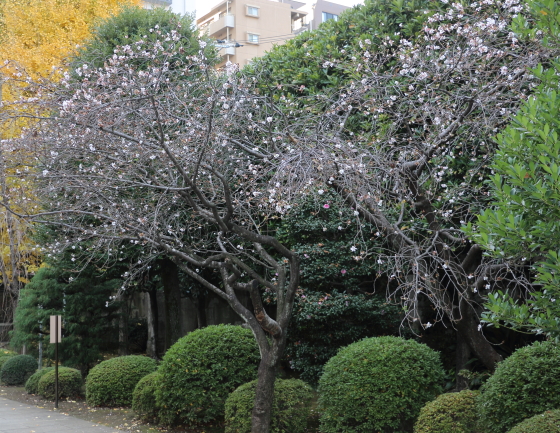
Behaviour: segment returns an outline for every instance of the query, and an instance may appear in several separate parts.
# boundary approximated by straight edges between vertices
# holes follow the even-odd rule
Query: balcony
[[[292,33],[295,35],[305,31],[310,30],[310,24],[305,24],[303,25],[299,24],[297,25],[293,25],[292,28]]]
[[[222,56],[224,57],[228,55],[231,56],[235,56],[236,51],[235,47],[227,47],[220,50],[221,57]]]
[[[218,19],[217,21],[213,22],[209,25],[209,36],[211,37],[221,32],[226,28],[235,28],[235,20],[233,14],[226,14]]]

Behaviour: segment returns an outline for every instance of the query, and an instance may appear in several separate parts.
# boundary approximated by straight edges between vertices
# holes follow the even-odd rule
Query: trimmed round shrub
[[[0,380],[7,385],[23,385],[33,373],[37,370],[38,364],[36,359],[29,355],[17,355],[11,357],[4,363],[0,372]]]
[[[553,411],[547,411],[541,414],[536,415],[521,422],[511,429],[508,433],[560,433],[560,410],[555,410]]]
[[[414,427],[414,433],[477,433],[476,396],[480,393],[477,391],[466,390],[456,393],[449,393],[440,395],[434,400],[428,403],[420,410],[420,414]]]
[[[54,367],[47,367],[36,371],[34,374],[29,377],[25,384],[25,389],[28,394],[38,394],[38,385],[39,381],[45,374],[54,369]]]
[[[0,349],[0,370],[5,362],[10,358],[14,356],[19,355],[17,353],[6,349]]]
[[[88,405],[95,406],[105,406],[109,407],[128,406],[131,404],[133,391],[140,379],[156,370],[157,364],[155,360],[144,356],[136,355],[130,355],[109,359],[102,362],[91,369],[86,379],[86,400]]]
[[[63,398],[67,397],[72,398],[81,396],[82,391],[83,381],[80,371],[76,369],[65,367],[58,367],[58,397]],[[38,386],[38,393],[44,398],[50,400],[55,400],[55,371],[53,367],[39,379]]]
[[[310,410],[310,402],[313,396],[312,388],[300,379],[277,379],[275,383],[274,395],[270,433],[305,433]],[[225,433],[251,433],[251,417],[254,404],[257,381],[255,380],[237,388],[227,399],[225,405]]]
[[[197,330],[180,339],[167,351],[160,366],[161,384],[156,393],[157,403],[160,408],[159,416],[160,422],[169,425],[181,422],[190,425],[204,424],[217,420],[222,420],[224,416],[224,404],[229,394],[239,386],[256,378],[260,354],[257,344],[251,331],[240,326],[224,325],[216,325]]]
[[[396,433],[412,431],[413,424],[424,404],[434,399],[441,391],[440,384],[445,374],[438,353],[423,344],[397,337],[388,336],[368,338],[352,344],[342,349],[327,362],[319,382],[319,403],[321,433],[391,432]]]
[[[158,409],[156,403],[156,390],[160,383],[159,371],[151,373],[144,377],[139,381],[134,389],[132,399],[132,408],[140,420],[147,422],[153,422],[157,421]]]
[[[546,411],[560,408],[560,345],[550,341],[546,342],[537,342],[531,345],[516,350],[510,357],[499,363],[494,373],[480,389],[481,393],[477,400],[482,430],[489,433],[504,433],[523,420]]]

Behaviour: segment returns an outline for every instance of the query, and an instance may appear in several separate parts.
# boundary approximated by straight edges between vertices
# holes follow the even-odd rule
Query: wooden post
[[[58,320],[59,316],[55,316],[55,409],[58,409],[58,400],[59,396],[58,391],[58,365],[59,361],[58,356],[58,345],[59,341],[58,336],[59,322]]]
[[[57,316],[50,316],[50,343],[55,343],[55,409],[58,409],[58,378],[58,365],[59,361],[58,352],[58,344],[61,339],[61,316],[55,315]]]

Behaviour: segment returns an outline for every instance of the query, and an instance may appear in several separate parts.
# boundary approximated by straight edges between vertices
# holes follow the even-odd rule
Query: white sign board
[[[56,335],[58,332],[58,342],[61,342],[61,325],[62,323],[61,316],[56,316],[52,315],[54,316],[50,316],[50,343],[56,343]]]

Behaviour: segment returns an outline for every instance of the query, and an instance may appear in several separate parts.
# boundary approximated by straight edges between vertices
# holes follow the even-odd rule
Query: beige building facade
[[[319,0],[308,8],[304,2],[292,0],[224,0],[216,5],[207,13],[197,20],[198,27],[211,38],[216,40],[222,60],[218,66],[222,66],[228,61],[238,64],[242,67],[249,63],[253,58],[262,56],[275,45],[282,44],[299,32],[315,27],[316,6],[322,7],[320,3],[329,3],[326,17],[331,16],[347,8],[338,4],[333,8],[331,3]],[[324,17],[320,15],[319,20]]]

